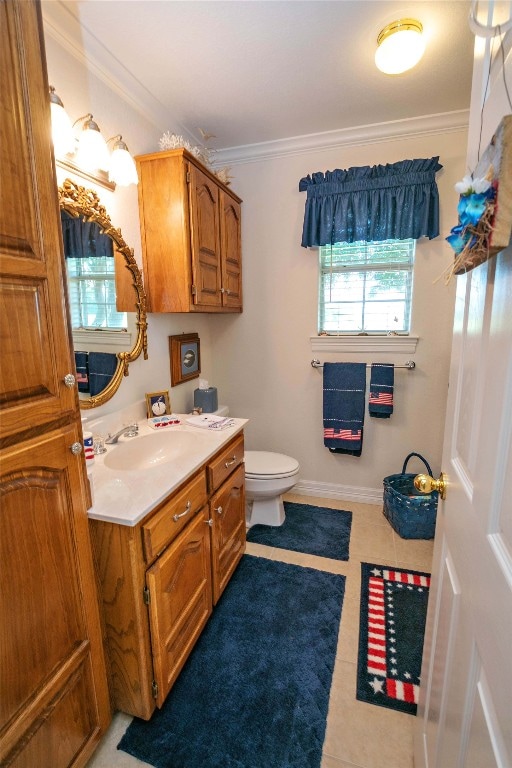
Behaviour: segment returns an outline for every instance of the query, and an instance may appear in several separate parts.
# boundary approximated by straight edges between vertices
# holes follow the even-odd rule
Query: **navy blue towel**
[[[366,363],[325,363],[323,369],[323,410],[324,444],[331,452],[360,456],[362,451],[366,382]]]
[[[78,391],[80,392],[89,393],[89,381],[88,358],[88,353],[83,351],[75,351],[75,364],[77,376]]]
[[[90,392],[92,397],[103,391],[110,381],[117,368],[118,360],[117,355],[113,353],[89,352],[89,370]]]
[[[394,373],[394,364],[372,364],[371,369],[369,404],[369,410],[370,416],[378,418],[389,418],[393,411]]]

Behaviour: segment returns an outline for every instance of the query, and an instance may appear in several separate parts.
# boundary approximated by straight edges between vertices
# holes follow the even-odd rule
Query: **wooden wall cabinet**
[[[31,0],[2,0],[0,7],[0,102],[2,117],[2,140],[0,144],[0,341],[2,356],[0,371],[0,563],[0,765],[15,768],[80,768],[86,764],[110,721],[111,715],[86,505],[87,479],[81,445],[82,436],[76,384],[64,376],[75,371],[67,309],[57,188],[50,135],[50,113],[40,4]]]
[[[150,718],[156,706],[161,707],[245,550],[244,435],[238,435],[155,510],[133,527],[93,520],[90,524],[101,590],[112,698],[116,709],[146,719]]]
[[[175,149],[136,157],[139,179],[139,210],[143,258],[144,283],[147,295],[148,312],[242,312],[241,219],[241,199],[185,149]]]

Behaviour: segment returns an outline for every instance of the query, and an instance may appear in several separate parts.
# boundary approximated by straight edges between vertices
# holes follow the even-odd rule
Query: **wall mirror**
[[[82,409],[94,408],[107,402],[117,391],[124,377],[128,375],[129,364],[142,354],[147,359],[147,338],[146,297],[142,281],[142,276],[131,249],[125,242],[120,229],[116,229],[95,192],[66,179],[58,190],[62,226],[75,359],[80,403]]]

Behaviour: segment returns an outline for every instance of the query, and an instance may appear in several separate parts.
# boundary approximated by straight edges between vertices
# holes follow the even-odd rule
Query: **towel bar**
[[[410,360],[401,365],[394,365],[395,368],[402,368],[410,370],[414,370],[416,366],[414,361]],[[323,364],[317,359],[313,359],[311,362],[311,366],[314,368],[319,369],[323,368]],[[372,364],[367,364],[366,367],[370,369]]]

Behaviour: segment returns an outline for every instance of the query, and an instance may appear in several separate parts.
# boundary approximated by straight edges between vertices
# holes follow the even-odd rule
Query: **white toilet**
[[[246,522],[249,527],[256,524],[262,524],[272,526],[279,526],[283,524],[285,519],[285,513],[282,496],[294,486],[298,480],[299,474],[299,463],[294,459],[286,455],[263,451],[245,451],[245,466]]]

